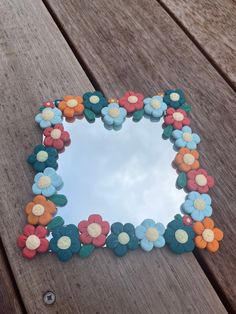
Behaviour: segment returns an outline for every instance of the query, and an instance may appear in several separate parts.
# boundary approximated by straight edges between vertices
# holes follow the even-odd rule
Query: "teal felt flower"
[[[186,147],[189,149],[195,149],[197,148],[197,144],[199,144],[201,140],[198,134],[194,133],[192,133],[192,129],[190,127],[186,126],[185,126],[180,130],[175,130],[172,132],[172,136],[175,140],[174,144],[177,148]]]
[[[48,167],[42,172],[37,173],[34,178],[34,183],[32,187],[32,189],[33,193],[37,195],[41,194],[47,197],[49,197],[53,195],[59,190],[63,187],[63,182],[61,178],[56,172],[53,168]]]
[[[186,100],[183,91],[180,89],[176,89],[174,90],[169,90],[165,91],[164,97],[163,99],[165,103],[166,103],[168,107],[172,107],[176,109],[180,107],[184,104]]]
[[[29,164],[31,164],[35,171],[40,172],[42,172],[45,168],[50,167],[56,169],[58,168],[58,162],[57,164],[58,155],[57,151],[55,148],[49,147],[45,147],[44,145],[40,144],[35,147],[32,154],[29,156],[27,160]]]
[[[149,97],[144,99],[144,110],[145,114],[155,119],[159,120],[163,115],[167,107],[166,103],[164,102],[162,97],[160,96],[154,96],[151,98]]]
[[[191,215],[192,218],[197,221],[202,221],[205,217],[209,217],[212,215],[211,198],[208,194],[201,194],[197,192],[193,191],[188,194],[186,198],[186,201],[182,204],[181,209],[184,213]]]
[[[41,128],[45,128],[56,125],[57,124],[61,124],[62,122],[62,111],[55,107],[53,108],[48,107],[46,108],[45,108],[39,113],[35,116],[35,121],[39,124]]]
[[[103,108],[101,112],[101,113],[103,117],[104,124],[106,128],[111,129],[117,130],[121,129],[122,125],[125,120],[127,113],[126,109],[120,107],[118,103],[110,103],[108,106]]]
[[[108,103],[106,99],[102,93],[98,91],[94,91],[96,92],[88,92],[83,95],[83,103],[85,107],[86,108],[92,111],[97,115],[100,114],[101,111],[103,107],[107,106]]]
[[[163,236],[165,231],[165,229],[164,225],[160,223],[156,223],[154,220],[150,219],[145,219],[135,230],[136,237],[140,240],[140,245],[142,249],[146,251],[150,251],[155,247],[160,248],[164,246],[165,244],[165,240]]]
[[[183,219],[178,219],[176,218],[168,224],[164,236],[166,243],[171,250],[172,251],[177,254],[180,254],[186,252],[192,252],[195,246],[194,243],[194,232],[191,226],[185,225],[182,220]]]
[[[79,232],[76,226],[72,224],[70,224],[66,226],[61,226],[52,230],[52,238],[50,241],[49,247],[52,252],[56,254],[59,260],[64,262],[69,260],[72,256],[80,251],[81,244],[79,238]]]
[[[133,225],[129,223],[124,224],[124,225],[118,222],[111,224],[111,233],[108,237],[106,241],[106,244],[108,248],[112,249],[117,256],[124,256],[128,251],[129,250],[134,250],[138,248],[138,239],[135,234],[135,229]]]

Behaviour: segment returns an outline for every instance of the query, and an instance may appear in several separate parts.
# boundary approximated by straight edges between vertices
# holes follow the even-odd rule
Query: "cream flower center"
[[[133,104],[137,102],[138,101],[138,97],[136,96],[129,96],[128,98],[128,102]]]
[[[26,247],[30,250],[36,250],[40,245],[40,239],[35,235],[31,235],[27,238],[26,243]]]
[[[102,230],[101,226],[97,223],[92,223],[88,225],[87,231],[90,236],[94,238],[98,237],[102,232]]]
[[[44,214],[45,210],[44,206],[40,204],[35,204],[37,205],[34,205],[32,209],[32,213],[36,216],[42,216]]]
[[[121,232],[118,236],[118,240],[120,244],[125,245],[130,241],[130,239],[129,235],[125,232]]]
[[[76,107],[78,105],[78,101],[76,99],[72,99],[67,101],[67,106],[71,108]]]
[[[195,179],[196,183],[200,186],[205,186],[207,183],[207,178],[202,174],[200,174],[196,176]]]
[[[151,227],[147,229],[146,234],[146,238],[150,241],[156,241],[158,239],[159,235],[159,234],[156,228],[152,227]]]
[[[45,151],[39,151],[36,156],[36,159],[40,162],[45,162],[48,158],[48,153]]]
[[[187,142],[193,141],[192,140],[192,134],[190,133],[183,133],[183,139]]]
[[[183,156],[184,163],[188,165],[192,165],[194,163],[195,159],[193,155],[188,153]]]
[[[119,116],[120,114],[119,109],[117,108],[111,108],[113,109],[109,109],[109,115],[113,118],[115,118]]]
[[[180,98],[179,94],[174,92],[170,94],[170,99],[173,101],[178,101]]]
[[[207,242],[212,242],[214,239],[214,234],[213,230],[209,229],[205,229],[202,234],[203,239]]]
[[[184,115],[182,113],[178,112],[174,112],[173,115],[174,120],[179,121],[185,120],[184,119]]]
[[[46,188],[50,186],[51,184],[51,178],[48,176],[41,176],[39,179],[37,184],[39,188]]]
[[[89,99],[90,103],[95,104],[97,104],[99,101],[100,100],[98,96],[94,95],[92,97],[91,95]]]
[[[194,202],[194,207],[198,210],[204,210],[206,206],[205,201],[202,199],[196,199]]]
[[[44,110],[42,113],[42,118],[47,121],[53,119],[55,115],[53,111],[51,110]]]
[[[151,106],[155,109],[159,109],[161,106],[161,102],[159,100],[155,99],[154,99],[152,100],[151,101]]]
[[[183,244],[187,242],[188,240],[188,235],[186,231],[181,229],[177,229],[179,230],[176,230],[175,235],[176,240],[180,243]]]
[[[55,140],[60,138],[61,136],[61,130],[57,129],[53,129],[51,132],[51,134],[50,134],[53,139],[55,139]]]
[[[70,237],[66,236],[63,236],[59,238],[57,242],[57,247],[60,249],[65,250],[69,248],[70,248],[71,244],[71,240]]]

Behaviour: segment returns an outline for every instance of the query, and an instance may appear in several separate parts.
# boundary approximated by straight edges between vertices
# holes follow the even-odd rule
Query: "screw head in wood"
[[[51,305],[56,301],[56,297],[55,293],[51,291],[47,291],[43,296],[43,300],[45,304],[50,305]]]

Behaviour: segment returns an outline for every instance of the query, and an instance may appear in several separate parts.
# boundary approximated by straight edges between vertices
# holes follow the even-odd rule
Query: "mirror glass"
[[[127,118],[120,131],[109,130],[105,128],[101,119],[97,118],[95,123],[90,124],[85,119],[77,120],[72,123],[64,121],[64,129],[70,133],[71,143],[59,157],[59,166],[57,171],[64,181],[64,187],[58,192],[67,196],[68,204],[64,207],[58,209],[58,214],[64,218],[66,224],[72,223],[77,225],[79,221],[87,219],[90,214],[99,214],[111,224],[118,221],[122,223],[129,222],[137,226],[146,218],[151,218],[165,225],[173,219],[175,214],[179,213],[180,205],[184,202],[185,192],[176,188],[175,184],[177,177],[176,170],[171,166],[176,154],[170,141],[162,139],[162,121],[152,123],[149,119],[144,118],[136,124],[131,118]]]

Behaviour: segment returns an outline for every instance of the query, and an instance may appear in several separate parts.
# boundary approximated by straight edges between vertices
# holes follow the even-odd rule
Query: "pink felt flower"
[[[144,95],[139,93],[131,92],[133,91],[128,91],[120,98],[119,99],[119,105],[123,107],[127,110],[128,113],[131,113],[135,111],[136,110],[140,110],[142,109],[144,105],[143,101],[144,99]]]
[[[57,124],[53,127],[49,127],[45,129],[43,133],[45,137],[44,141],[44,145],[49,147],[53,147],[57,149],[57,150],[61,150],[64,149],[64,146],[69,144],[70,142],[70,136],[68,132],[63,130],[65,129],[64,128],[62,124]]]
[[[110,230],[110,226],[108,222],[107,221],[103,221],[101,216],[96,214],[94,214],[89,216],[88,220],[84,220],[79,223],[78,227],[80,234],[80,239],[82,243],[87,244],[92,244],[97,247],[100,247],[104,245],[106,241],[106,237]]]
[[[164,116],[164,121],[166,125],[172,125],[174,129],[182,129],[183,126],[190,125],[190,121],[187,117],[187,115],[185,111],[181,109],[168,108],[166,114],[165,118]]]
[[[17,242],[18,247],[22,249],[22,255],[26,258],[31,259],[35,257],[37,253],[37,252],[42,253],[46,252],[48,250],[49,244],[48,240],[45,238],[47,234],[47,230],[45,227],[41,226],[33,227],[35,226],[29,224],[24,227],[23,234],[22,234],[18,237]]]
[[[192,226],[191,225],[193,224],[193,220],[190,216],[186,215],[184,215],[182,219],[184,225]]]
[[[44,102],[43,105],[42,103],[43,107],[50,108],[54,108],[55,106],[53,102],[51,101],[46,101],[48,102]]]
[[[195,170],[192,170],[187,173],[187,188],[191,191],[196,191],[200,193],[207,193],[209,189],[210,188],[214,186],[214,179],[213,177],[208,175],[207,171],[203,169],[199,169]]]

